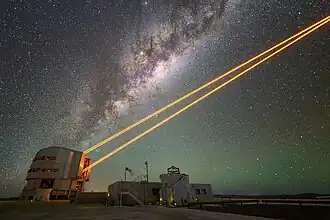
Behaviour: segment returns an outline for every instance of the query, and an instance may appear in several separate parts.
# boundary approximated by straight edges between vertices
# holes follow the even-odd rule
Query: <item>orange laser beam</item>
[[[317,22],[287,39],[281,42],[267,50],[256,56],[236,67],[228,71],[222,75],[210,81],[198,88],[188,93],[180,98],[161,108],[149,115],[136,122],[122,130],[109,137],[85,150],[84,153],[88,153],[100,147],[118,137],[137,126],[157,115],[171,107],[190,97],[191,96],[205,88],[218,81],[224,77],[228,75],[242,67],[245,66],[250,63],[264,55],[277,48],[300,35],[316,26],[326,20],[329,19],[329,16]]]
[[[245,70],[229,80],[202,96],[196,100],[190,103],[176,112],[171,115],[163,120],[137,136],[118,147],[114,150],[108,154],[96,161],[88,167],[84,169],[84,171],[90,169],[95,166],[117,153],[128,146],[154,130],[162,125],[168,121],[172,119],[188,109],[199,102],[211,95],[223,87],[235,80],[254,68],[263,63],[272,57],[279,53],[285,49],[298,41],[303,38],[330,21],[330,15],[327,20],[313,28],[296,39],[279,49],[274,52]]]

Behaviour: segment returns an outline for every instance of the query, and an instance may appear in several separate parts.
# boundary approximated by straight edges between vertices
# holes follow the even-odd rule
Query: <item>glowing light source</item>
[[[327,17],[317,22],[303,30],[283,41],[256,56],[236,67],[230,70],[222,75],[218,77],[198,88],[188,93],[182,97],[163,107],[159,109],[153,113],[145,117],[113,135],[94,145],[83,152],[86,153],[86,154],[100,147],[116,138],[137,126],[152,118],[157,115],[171,107],[175,105],[188,98],[196,93],[213,84],[226,76],[239,69],[249,64],[257,59],[279,47],[293,39],[299,36],[309,30],[310,30],[323,22],[328,20],[330,16]],[[142,53],[143,55],[143,51],[141,51],[140,54]]]
[[[192,102],[191,102],[187,105],[171,115],[163,120],[137,136],[118,147],[108,154],[102,157],[98,160],[85,169],[90,169],[95,166],[114,155],[115,154],[141,138],[154,130],[170,120],[199,102],[203,100],[217,91],[228,84],[235,80],[254,68],[263,63],[269,59],[295,43],[330,21],[330,16],[328,16],[327,19],[323,19],[323,22],[319,23],[318,25],[311,29],[305,33],[301,35],[294,40],[277,50],[261,60],[235,76],[230,79],[214,89]]]

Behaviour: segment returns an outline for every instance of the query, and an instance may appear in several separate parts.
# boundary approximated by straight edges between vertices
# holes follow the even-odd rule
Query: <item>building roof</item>
[[[43,151],[45,151],[51,149],[60,149],[68,151],[71,151],[83,153],[80,151],[71,149],[57,146],[50,146],[52,147],[47,147],[39,150],[37,153],[37,154]]]

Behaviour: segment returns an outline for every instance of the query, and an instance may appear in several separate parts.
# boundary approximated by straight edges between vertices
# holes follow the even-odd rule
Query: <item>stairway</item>
[[[144,205],[142,201],[133,193],[128,191],[124,191],[120,193],[122,194],[120,195],[128,195],[136,201],[139,205],[143,206]]]

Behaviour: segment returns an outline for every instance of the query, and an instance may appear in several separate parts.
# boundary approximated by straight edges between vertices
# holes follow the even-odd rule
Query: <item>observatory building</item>
[[[87,167],[91,164],[91,160],[82,152],[60,147],[51,147],[40,150],[34,157],[26,178],[27,182],[20,196],[21,200],[42,200],[44,201],[60,199],[74,199],[79,191],[84,191],[84,185],[89,179],[90,170],[83,172],[83,169]]]
[[[211,184],[199,184],[189,183],[189,175],[180,172],[179,168],[173,166],[167,169],[167,173],[160,175],[160,182],[151,182],[143,181],[139,182],[131,181],[118,181],[108,186],[108,198],[111,205],[132,205],[155,204],[160,204],[168,206],[184,206],[191,202],[202,201],[212,201],[214,197],[213,194]]]
[[[160,193],[160,202],[166,205],[170,206],[174,206],[178,205],[180,206],[185,205],[190,202],[197,201],[208,201],[213,199],[212,188],[210,184],[193,184],[189,183],[189,175],[180,172],[179,168],[173,166],[167,169],[167,174],[161,174],[160,177],[162,188],[161,186]]]

